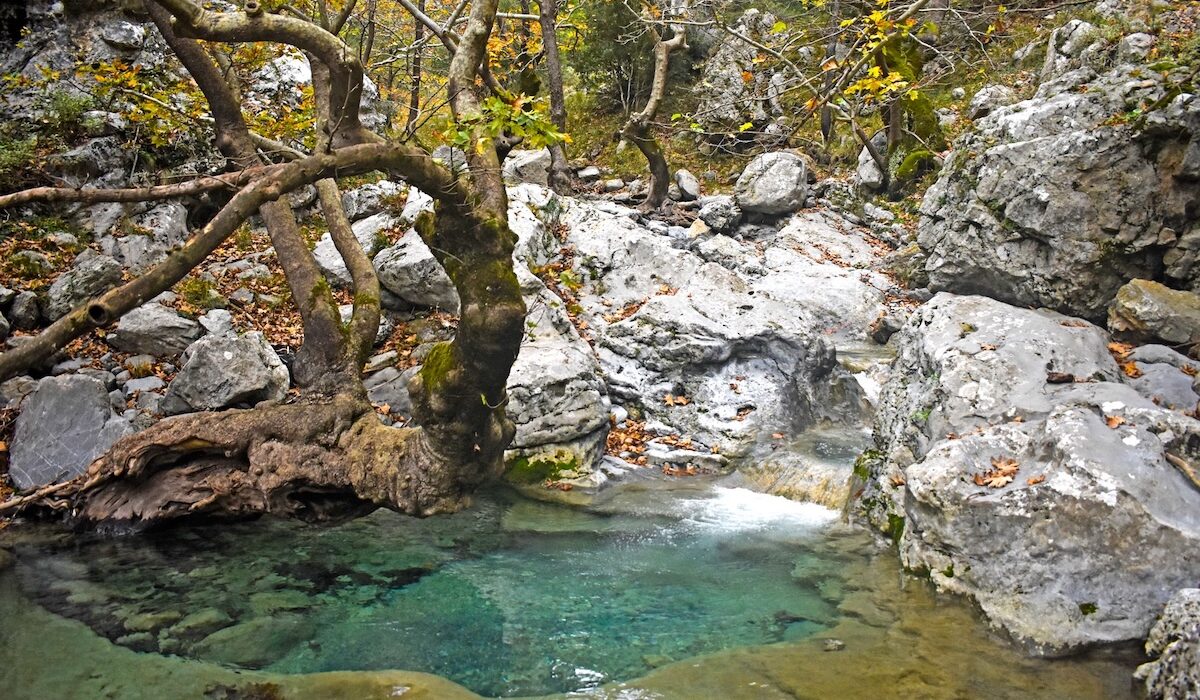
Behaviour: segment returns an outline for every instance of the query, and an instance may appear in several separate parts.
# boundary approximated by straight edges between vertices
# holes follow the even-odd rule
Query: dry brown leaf
[[[990,488],[996,489],[1004,487],[1013,481],[1013,476],[998,474],[994,474],[985,478],[986,485]]]
[[[1183,373],[1189,376],[1195,377],[1199,370],[1195,366],[1191,365],[1186,365],[1180,369]]]
[[[1075,319],[1063,321],[1059,324],[1065,327],[1078,328],[1086,328],[1090,326],[1090,324],[1084,321]]]
[[[1111,429],[1115,429],[1122,425],[1126,424],[1127,420],[1123,416],[1112,415],[1105,418],[1106,425]]]
[[[1120,360],[1122,360],[1132,352],[1133,346],[1127,343],[1123,343],[1114,341],[1107,344],[1108,351]]]
[[[1057,372],[1048,372],[1046,378],[1046,382],[1052,384],[1062,384],[1075,383],[1076,379],[1075,375],[1069,373]]]
[[[785,438],[784,434],[780,433],[773,433],[771,436],[773,440],[781,440]]]
[[[1122,370],[1127,377],[1136,379],[1142,376],[1143,374],[1142,370],[1138,367],[1136,363],[1132,361],[1121,362],[1120,366]]]
[[[905,485],[906,482],[903,476],[897,474],[892,476],[890,480],[893,487],[897,487]]]
[[[1034,485],[1039,484],[1045,481],[1045,475],[1036,475],[1038,476],[1031,477],[1026,480],[1026,484],[1031,486]]]

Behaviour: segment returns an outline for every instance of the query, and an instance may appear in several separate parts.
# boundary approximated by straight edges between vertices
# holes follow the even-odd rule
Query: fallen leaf
[[[1127,423],[1127,421],[1123,416],[1112,415],[1105,418],[1106,425],[1111,429],[1115,429],[1122,425]]]
[[[1039,484],[1045,481],[1045,475],[1039,475],[1037,476],[1031,477],[1026,480],[1026,484],[1031,486],[1034,485]]]
[[[993,475],[985,478],[986,485],[990,488],[997,489],[1005,486],[1013,481],[1013,476],[998,474],[993,474]]]
[[[893,475],[890,480],[892,485],[895,487],[903,486],[906,482],[903,476],[899,475]]]
[[[1127,343],[1123,343],[1115,341],[1108,343],[1107,347],[1110,353],[1119,359],[1122,360],[1132,352],[1133,346]]]
[[[991,461],[993,469],[997,474],[1010,476],[1019,471],[1019,466],[1017,462],[1010,458],[993,457]]]
[[[774,433],[770,436],[775,440],[780,440],[784,439],[784,434],[780,433]]]
[[[1126,376],[1130,378],[1140,378],[1143,374],[1142,370],[1138,367],[1136,363],[1132,361],[1125,361],[1120,364],[1121,369]]]
[[[1075,383],[1076,379],[1075,375],[1061,372],[1048,372],[1046,378],[1046,382],[1052,384],[1062,384]]]
[[[1084,321],[1075,319],[1063,321],[1059,324],[1065,327],[1080,328],[1085,328],[1090,326],[1090,324]]]
[[[1191,365],[1186,365],[1180,369],[1183,373],[1189,376],[1195,377],[1199,370],[1195,366]]]

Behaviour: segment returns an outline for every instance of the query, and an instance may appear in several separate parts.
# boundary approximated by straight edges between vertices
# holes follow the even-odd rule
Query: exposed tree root
[[[420,429],[398,429],[381,425],[368,403],[345,394],[328,399],[304,400],[294,404],[261,406],[253,409],[193,414],[167,419],[142,432],[122,438],[77,479],[10,501],[4,506],[66,508],[77,523],[121,529],[137,529],[170,523],[185,518],[233,519],[269,513],[309,520],[337,519],[384,507],[411,515],[425,516],[458,510],[467,503],[470,491],[495,474],[483,473],[477,464],[452,465],[434,456]]]

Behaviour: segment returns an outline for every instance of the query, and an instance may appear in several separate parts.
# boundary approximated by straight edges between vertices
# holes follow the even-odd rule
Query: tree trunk
[[[201,20],[214,35],[250,38],[266,27],[309,51],[318,111],[318,153],[289,162],[240,191],[186,247],[151,272],[76,310],[48,337],[26,345],[62,343],[81,334],[94,309],[108,323],[186,274],[257,209],[262,213],[306,330],[295,377],[302,394],[288,403],[174,417],[118,441],[81,476],[35,501],[25,498],[9,502],[65,508],[80,522],[120,528],[148,527],[191,517],[245,517],[268,512],[318,520],[384,507],[420,517],[461,508],[476,487],[501,473],[503,453],[516,430],[505,413],[507,379],[523,338],[525,308],[511,258],[517,239],[507,226],[507,199],[494,149],[470,149],[468,179],[455,178],[421,149],[371,136],[364,144],[337,147],[348,133],[336,123],[358,110],[341,102],[354,66],[330,65],[327,42],[337,37],[288,34],[288,24],[257,17],[247,25],[245,13],[204,12],[186,0],[161,0],[177,21],[168,24],[165,12],[152,4],[151,14],[208,99],[217,123],[218,144],[229,159],[246,167],[259,159],[231,92],[197,42],[174,34],[173,26]],[[367,401],[361,382],[361,366],[373,342],[379,318],[379,281],[344,216],[333,176],[375,169],[394,172],[437,198],[436,215],[423,215],[416,226],[456,286],[461,302],[459,329],[453,341],[436,346],[409,387],[421,426],[401,429],[384,427]],[[334,243],[347,266],[355,288],[355,307],[348,329],[342,326],[328,285],[299,234],[283,194],[315,182]],[[475,83],[497,8],[497,0],[477,0],[450,66],[448,86],[451,109],[458,122],[472,125],[473,140],[485,139]],[[0,355],[0,371],[13,354]]]
[[[550,118],[556,129],[563,133],[567,130],[567,119],[560,52],[557,43],[557,24],[558,0],[539,0],[539,18],[545,55],[548,88],[550,103]],[[551,187],[560,193],[568,191],[571,183],[570,170],[563,145],[559,143],[550,146],[551,166],[549,178]]]
[[[643,205],[646,210],[658,209],[666,200],[670,179],[669,167],[662,150],[650,130],[650,124],[657,112],[665,95],[671,52],[680,47],[686,47],[686,33],[681,25],[673,37],[665,40],[659,34],[655,47],[655,66],[651,93],[643,110],[631,116],[619,134],[619,138],[633,142],[647,159],[650,176],[649,194]]]
[[[410,59],[410,91],[408,109],[405,127],[405,132],[410,135],[414,133],[420,112],[420,90],[422,74],[422,57],[423,49],[421,45],[425,35],[425,25],[414,17],[414,44],[415,50]],[[425,0],[418,0],[418,10],[424,13],[426,5]]]

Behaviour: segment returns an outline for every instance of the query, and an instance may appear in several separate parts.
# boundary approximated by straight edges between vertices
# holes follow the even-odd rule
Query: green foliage
[[[472,134],[476,127],[481,127],[482,135],[474,146],[479,152],[491,147],[495,138],[504,135],[521,138],[526,147],[539,148],[567,141],[569,137],[555,128],[546,112],[544,100],[521,95],[509,102],[495,96],[489,96],[482,102],[482,115],[463,119],[453,133],[450,141],[451,145],[465,149],[471,146]]]
[[[581,43],[564,55],[579,76],[583,88],[600,98],[596,104],[610,112],[617,108],[627,111],[639,100],[648,95],[653,74],[653,38],[647,33],[629,4],[621,2],[596,2],[586,4],[581,11],[584,28]]]

